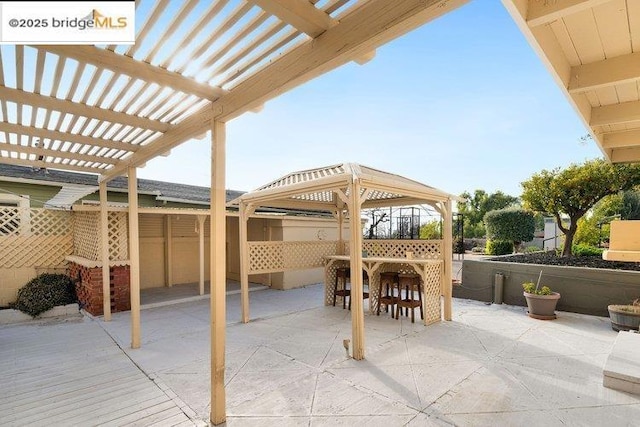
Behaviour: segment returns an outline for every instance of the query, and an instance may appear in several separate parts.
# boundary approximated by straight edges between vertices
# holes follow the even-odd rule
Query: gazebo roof
[[[458,197],[435,188],[396,174],[382,171],[366,166],[354,163],[344,163],[290,173],[234,200],[229,204],[236,204],[243,202],[257,206],[286,207],[293,207],[324,210],[330,210],[342,204],[335,191],[342,190],[348,195],[347,185],[356,180],[360,181],[363,188],[370,190],[363,193],[363,208],[369,208],[387,206],[403,206],[415,204],[440,202],[448,200],[458,200]]]

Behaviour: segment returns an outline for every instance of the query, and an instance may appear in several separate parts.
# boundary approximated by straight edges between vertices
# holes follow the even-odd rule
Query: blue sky
[[[266,103],[264,110],[258,114],[248,113],[227,124],[227,188],[248,191],[290,172],[345,162],[355,162],[402,175],[455,194],[480,188],[490,192],[500,190],[515,197],[521,194],[520,183],[536,172],[602,156],[594,141],[580,142],[587,131],[551,77],[498,0],[477,0],[380,48],[375,58],[363,66],[350,63]],[[187,142],[173,150],[169,157],[154,159],[139,171],[139,177],[208,186],[210,182],[210,142],[206,140]]]

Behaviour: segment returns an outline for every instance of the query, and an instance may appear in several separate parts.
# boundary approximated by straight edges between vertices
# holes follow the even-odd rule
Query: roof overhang
[[[606,158],[612,162],[640,162],[640,22],[640,2],[619,0],[501,0],[568,100],[573,107]]]

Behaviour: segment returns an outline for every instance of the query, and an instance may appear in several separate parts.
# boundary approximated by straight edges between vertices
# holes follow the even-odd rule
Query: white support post
[[[248,254],[247,232],[248,224],[248,212],[249,207],[243,202],[241,202],[239,208],[239,234],[240,256],[240,268],[241,290],[241,299],[242,323],[248,323],[250,319],[249,308],[249,297],[248,274],[249,265]]]
[[[137,187],[137,172],[135,166],[128,168],[128,181],[129,245],[130,273],[130,290],[131,312],[131,346],[134,350],[140,347],[140,287],[139,244],[138,192]]]
[[[443,223],[443,244],[442,255],[444,259],[443,278],[444,319],[448,321],[452,320],[452,271],[453,267],[452,263],[453,251],[453,239],[452,230],[453,226],[452,209],[452,203],[449,198],[444,204],[443,214],[444,218]]]
[[[226,139],[225,130],[225,123],[213,119],[212,128],[210,219],[210,278],[211,296],[210,300],[211,366],[211,404],[210,421],[215,425],[224,423],[226,419],[224,376],[225,372],[226,281],[226,264],[225,260],[226,238],[226,220],[225,215],[226,211],[225,168],[226,159],[225,148]]]
[[[203,215],[198,215],[197,218],[198,223],[199,245],[199,295],[204,295],[204,281],[205,261],[204,250],[205,232],[204,227],[207,216]]]
[[[349,204],[350,226],[351,239],[350,240],[351,298],[352,330],[352,357],[356,360],[361,360],[365,358],[364,331],[363,286],[362,261],[361,202],[360,194],[361,188],[359,180],[355,180],[350,186]]]
[[[111,321],[111,306],[110,283],[109,243],[108,226],[108,209],[107,186],[106,180],[99,183],[100,209],[100,222],[101,226],[100,233],[101,249],[102,271],[103,297],[103,315],[104,321]]]

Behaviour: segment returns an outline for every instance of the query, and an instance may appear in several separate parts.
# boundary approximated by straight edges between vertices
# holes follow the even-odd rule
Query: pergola
[[[432,206],[443,218],[442,258],[444,262],[441,287],[444,298],[444,320],[451,320],[452,274],[452,201],[459,198],[434,188],[398,175],[385,172],[354,163],[345,163],[291,173],[244,195],[229,203],[239,205],[240,223],[240,267],[243,322],[249,321],[248,263],[249,253],[247,246],[247,218],[260,206],[330,211],[338,221],[338,252],[343,248],[343,222],[348,216],[350,235],[349,241],[350,265],[351,271],[360,271],[362,267],[362,209],[426,204]],[[353,358],[359,360],[364,359],[364,317],[363,302],[361,298],[351,298]],[[363,290],[362,274],[353,274],[351,278],[352,295],[361,295]]]
[[[206,1],[137,1],[137,43],[132,46],[3,46],[0,50],[0,163],[100,173],[101,224],[107,224],[106,183],[118,175],[128,175],[132,319],[132,348],[140,345],[138,208],[136,170],[154,157],[168,154],[173,147],[211,131],[212,157],[211,180],[211,346],[212,423],[219,424],[225,420],[224,362],[225,294],[224,260],[225,194],[225,123],[249,111],[258,111],[267,100],[353,60],[362,65],[373,58],[378,47],[468,2],[466,0],[223,0]],[[637,82],[640,78],[640,59],[637,46],[640,39],[640,5],[634,0],[502,0],[566,94],[606,156],[612,161],[640,161],[640,97]],[[102,246],[103,266],[108,258],[108,246]],[[107,242],[107,225],[101,227],[102,241]],[[103,284],[109,284],[108,269],[103,268]],[[105,304],[105,321],[110,319],[109,307]]]

